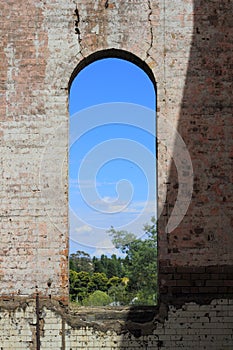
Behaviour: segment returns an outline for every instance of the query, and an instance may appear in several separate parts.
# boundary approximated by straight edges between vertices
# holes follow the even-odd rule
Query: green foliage
[[[107,231],[110,235],[112,238],[112,242],[116,248],[121,250],[124,254],[127,247],[128,245],[136,239],[136,237],[133,233],[129,233],[128,231],[121,230],[123,231],[116,231],[112,225],[111,228]]]
[[[94,291],[96,292],[91,293],[88,297],[84,299],[82,304],[85,306],[104,306],[109,305],[112,301],[111,297],[106,293],[102,291],[98,290]]]
[[[112,227],[109,231],[117,248],[126,254],[124,262],[126,275],[129,279],[127,287],[128,294],[134,297],[132,299],[137,300],[137,303],[150,305],[156,303],[157,279],[157,237],[156,222],[154,217],[151,218],[151,223],[144,226],[145,238],[141,240],[135,237],[132,241],[133,234],[129,233],[126,231],[117,231]]]
[[[135,297],[131,299],[130,304],[137,305],[155,305],[156,303],[157,294],[152,291],[151,291],[142,290],[138,291]]]
[[[108,279],[104,273],[102,273],[96,272],[98,273],[93,273],[90,277],[90,281],[87,286],[88,290],[88,292],[93,292],[97,290],[106,291],[107,291],[108,287],[107,285],[108,283]]]
[[[112,277],[108,280],[108,288],[110,288],[114,286],[119,286],[121,284],[122,280],[120,277],[114,276]]]
[[[129,304],[130,300],[131,299],[129,294],[126,289],[126,286],[122,284],[118,284],[120,285],[111,286],[108,291],[108,295],[111,297],[113,306],[125,305]]]
[[[69,259],[69,263],[70,269],[75,271],[78,272],[84,271],[87,272],[92,272],[93,270],[93,264],[91,258],[89,254],[83,251],[77,251],[77,252],[70,255]]]
[[[93,258],[92,263],[93,261],[94,272],[100,272],[105,273],[108,278],[115,276],[123,277],[124,276],[124,272],[123,259],[119,257],[119,258],[114,254],[110,257],[105,256],[107,255],[101,255],[101,258],[99,259],[95,257]]]
[[[82,299],[86,297],[88,293],[87,287],[90,281],[90,273],[83,271],[77,273],[76,271],[70,270],[69,283],[70,281],[70,296],[72,301],[82,301]]]
[[[114,305],[125,305],[129,304],[140,305],[155,305],[157,296],[157,235],[156,222],[153,216],[150,223],[144,226],[144,232],[143,239],[137,237],[133,234],[126,231],[118,231],[111,227],[109,232],[116,247],[125,254],[124,258],[113,255],[110,257],[103,255],[99,258],[95,257],[91,258],[87,253],[80,251],[70,256],[70,297],[72,301],[76,301],[81,305],[88,305],[99,306],[111,304]]]
[[[74,301],[75,300],[78,293],[78,290],[76,286],[77,272],[72,270],[70,270],[69,273],[69,289],[70,297],[71,301]]]

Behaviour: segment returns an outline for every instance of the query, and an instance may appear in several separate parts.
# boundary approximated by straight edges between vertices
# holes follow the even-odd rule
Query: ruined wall
[[[155,350],[164,349],[168,350],[179,349],[219,349],[232,350],[233,303],[223,299],[221,300],[213,300],[211,304],[200,306],[194,303],[190,303],[177,310],[174,306],[169,308],[168,312],[160,311],[160,316],[156,313],[154,317],[151,312],[138,312],[129,322],[129,309],[115,311],[97,309],[91,310],[80,309],[74,316],[71,312],[67,314],[57,305],[51,305],[47,302],[41,301],[41,310],[37,318],[36,306],[32,303],[22,304],[16,308],[17,304],[8,305],[8,309],[1,312],[0,329],[0,345],[3,350],[15,349],[13,350],[28,349],[94,350],[103,349],[109,350],[122,349],[142,349]],[[37,337],[37,320],[40,325],[40,333]],[[147,323],[137,323],[141,321],[147,317]]]
[[[70,0],[28,0],[1,3],[3,21],[1,47],[1,120],[1,211],[0,278],[1,309],[0,318],[0,349],[80,349],[119,348],[188,349],[231,349],[233,345],[232,332],[233,269],[232,200],[232,108],[231,95],[232,59],[232,3],[226,0],[218,1],[191,0],[171,2],[160,1]],[[158,184],[159,206],[159,275],[160,293],[159,307],[150,311],[128,310],[100,313],[88,311],[73,316],[69,310],[55,303],[68,304],[68,244],[67,193],[68,89],[71,78],[93,53],[97,59],[115,54],[135,61],[153,72],[157,87]]]
[[[166,201],[160,220],[162,231],[160,246],[160,272],[161,296],[171,300],[179,298],[183,299],[201,300],[226,295],[232,298],[233,258],[232,252],[233,240],[232,199],[232,141],[228,134],[232,131],[232,100],[231,96],[232,56],[232,27],[230,16],[232,9],[232,2],[226,1],[216,2],[193,1],[193,32],[189,55],[189,59],[177,127],[178,134],[182,136],[191,158],[193,177],[193,188],[191,197],[185,181],[182,188],[183,194],[177,213],[182,213],[182,201],[186,202],[191,198],[188,209],[181,223],[173,230],[163,230],[176,202],[180,185],[179,172],[176,167],[175,161],[170,165]],[[180,167],[184,173],[184,178],[190,175],[189,171],[188,158],[182,157]],[[178,137],[174,144],[173,155],[180,151]],[[168,115],[172,114],[171,106],[168,102]]]

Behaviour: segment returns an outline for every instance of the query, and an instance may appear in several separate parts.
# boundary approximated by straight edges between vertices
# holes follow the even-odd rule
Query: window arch
[[[120,279],[124,278],[128,289],[134,289],[133,272],[128,270],[125,277],[123,271],[119,271],[125,257],[135,259],[134,253],[137,249],[146,250],[153,255],[151,248],[156,246],[155,237],[151,231],[155,228],[154,222],[149,225],[149,233],[146,237],[143,226],[151,217],[156,215],[156,200],[155,151],[156,147],[155,130],[155,84],[153,75],[148,66],[134,55],[117,50],[107,50],[94,54],[83,60],[73,72],[70,83],[70,130],[69,173],[70,184],[69,189],[70,219],[71,265],[77,263],[76,272],[81,271],[81,265],[88,277],[87,285],[93,284],[93,273],[104,273],[108,280],[116,276]],[[139,299],[140,289],[137,294],[131,294],[130,300],[135,302]],[[96,285],[89,294],[97,289],[103,293],[105,287],[100,288]],[[78,106],[76,110],[72,98],[79,100]],[[116,246],[122,249],[118,256]],[[114,97],[116,84],[119,91]],[[144,265],[143,260],[138,259],[138,263]],[[81,295],[77,298],[84,300],[86,298]],[[122,242],[121,239],[130,240],[129,242]],[[155,275],[151,271],[150,275],[156,279]],[[135,235],[126,234],[126,230]],[[150,103],[147,95],[151,96]],[[102,96],[99,90],[106,96]]]
[[[74,80],[80,71],[92,63],[105,58],[117,58],[128,61],[134,64],[143,70],[147,75],[151,81],[153,85],[155,91],[155,95],[157,94],[157,90],[156,81],[153,73],[149,66],[148,66],[146,62],[145,62],[135,55],[127,51],[122,50],[118,49],[105,49],[107,50],[103,50],[95,52],[82,60],[81,60],[74,70],[72,74],[68,85],[69,91]]]

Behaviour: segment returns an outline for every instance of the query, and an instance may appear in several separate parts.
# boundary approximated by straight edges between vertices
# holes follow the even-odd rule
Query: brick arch
[[[151,81],[154,87],[155,91],[155,96],[157,91],[157,86],[155,77],[153,72],[147,63],[140,58],[134,54],[128,51],[123,50],[119,49],[112,48],[108,49],[97,51],[82,59],[77,65],[73,71],[68,84],[69,90],[71,86],[73,81],[80,71],[90,64],[95,62],[96,61],[107,58],[117,58],[125,60],[130,62],[136,65],[144,71],[147,75]]]

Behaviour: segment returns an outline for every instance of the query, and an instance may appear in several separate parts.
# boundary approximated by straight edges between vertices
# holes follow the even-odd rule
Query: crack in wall
[[[152,22],[151,20],[152,12],[151,0],[148,0],[148,10],[149,8],[148,20],[150,27],[150,36],[151,38],[149,47],[146,53],[146,58],[151,57],[153,59],[150,55],[150,50],[152,49],[154,42],[154,38]]]
[[[39,296],[39,295],[37,292],[36,299],[36,350],[40,350],[40,314],[39,316],[40,311]]]
[[[84,57],[82,53],[83,49],[81,42],[82,42],[81,34],[79,26],[80,21],[80,17],[79,12],[77,5],[76,6],[75,12],[74,10],[76,16],[75,25],[75,34],[79,35],[78,36],[78,41],[80,46],[80,50],[79,53],[80,53],[82,57]]]
[[[65,350],[66,349],[66,345],[65,336],[66,336],[65,331],[65,321],[63,317],[62,319],[62,329],[61,336],[62,340],[61,338],[62,343],[61,346],[61,350]]]

